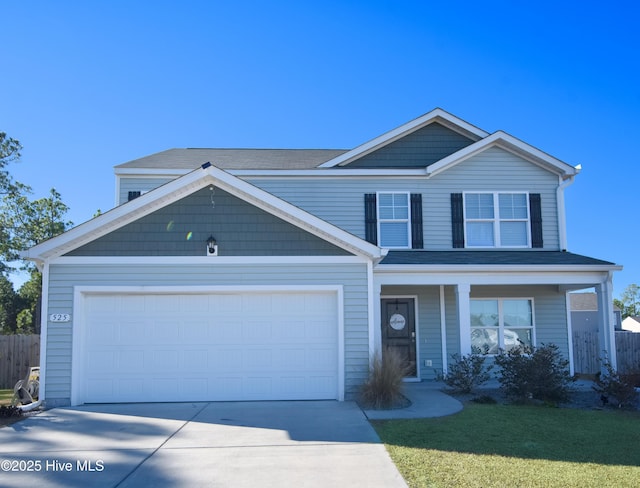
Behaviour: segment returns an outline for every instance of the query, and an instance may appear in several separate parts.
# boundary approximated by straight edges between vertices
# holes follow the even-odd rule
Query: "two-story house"
[[[570,309],[567,294],[574,289],[596,288],[602,330],[599,342],[615,361],[612,300],[612,273],[621,268],[613,263],[566,252],[564,192],[579,170],[502,131],[488,133],[440,109],[435,110],[350,150],[171,149],[116,166],[116,208],[24,253],[43,270],[42,378],[47,406],[103,402],[292,399],[341,399],[352,397],[367,375],[371,356],[391,348],[401,353],[411,367],[407,381],[429,380],[448,367],[452,354],[482,351],[490,355],[502,348],[553,343],[572,361]]]

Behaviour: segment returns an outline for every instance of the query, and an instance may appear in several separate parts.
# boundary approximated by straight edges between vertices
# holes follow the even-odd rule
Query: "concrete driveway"
[[[315,486],[407,487],[362,411],[352,402],[320,401],[298,402],[236,402],[102,405],[53,409],[0,430],[0,486],[14,487],[35,486],[40,487],[196,487]]]

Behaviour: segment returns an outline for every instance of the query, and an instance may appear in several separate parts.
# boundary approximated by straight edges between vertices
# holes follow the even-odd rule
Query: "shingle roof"
[[[346,150],[338,149],[235,149],[213,148],[173,148],[115,166],[119,168],[185,169],[191,170],[195,169],[206,162],[211,162],[214,166],[227,170],[260,169],[311,169],[346,152]]]
[[[408,250],[406,251],[390,251],[380,264],[385,265],[494,265],[498,266],[511,265],[554,265],[558,266],[569,265],[583,265],[616,266],[610,262],[567,252],[557,251],[495,251],[491,250],[467,251],[438,251]]]

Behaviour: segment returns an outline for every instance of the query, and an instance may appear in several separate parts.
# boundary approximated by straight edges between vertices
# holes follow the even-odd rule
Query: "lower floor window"
[[[473,353],[490,354],[497,354],[501,348],[507,351],[519,347],[528,347],[533,346],[534,340],[533,300],[529,299],[522,299],[471,299],[470,303],[471,317],[471,347]]]

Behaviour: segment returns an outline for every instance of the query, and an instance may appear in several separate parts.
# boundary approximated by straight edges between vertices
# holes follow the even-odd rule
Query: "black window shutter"
[[[451,193],[451,210],[452,232],[452,240],[453,248],[464,248],[465,245],[464,240],[464,226],[463,203],[463,197],[462,193]]]
[[[140,196],[141,195],[141,191],[129,191],[128,194],[128,201],[130,201]]]
[[[423,249],[423,230],[422,207],[422,194],[410,194],[411,204],[411,223],[412,245],[412,249]]]
[[[377,203],[376,194],[364,194],[365,214],[365,240],[376,245],[378,244],[377,239]]]
[[[532,248],[543,248],[542,216],[541,207],[541,195],[536,193],[529,194],[531,235],[531,240]]]

